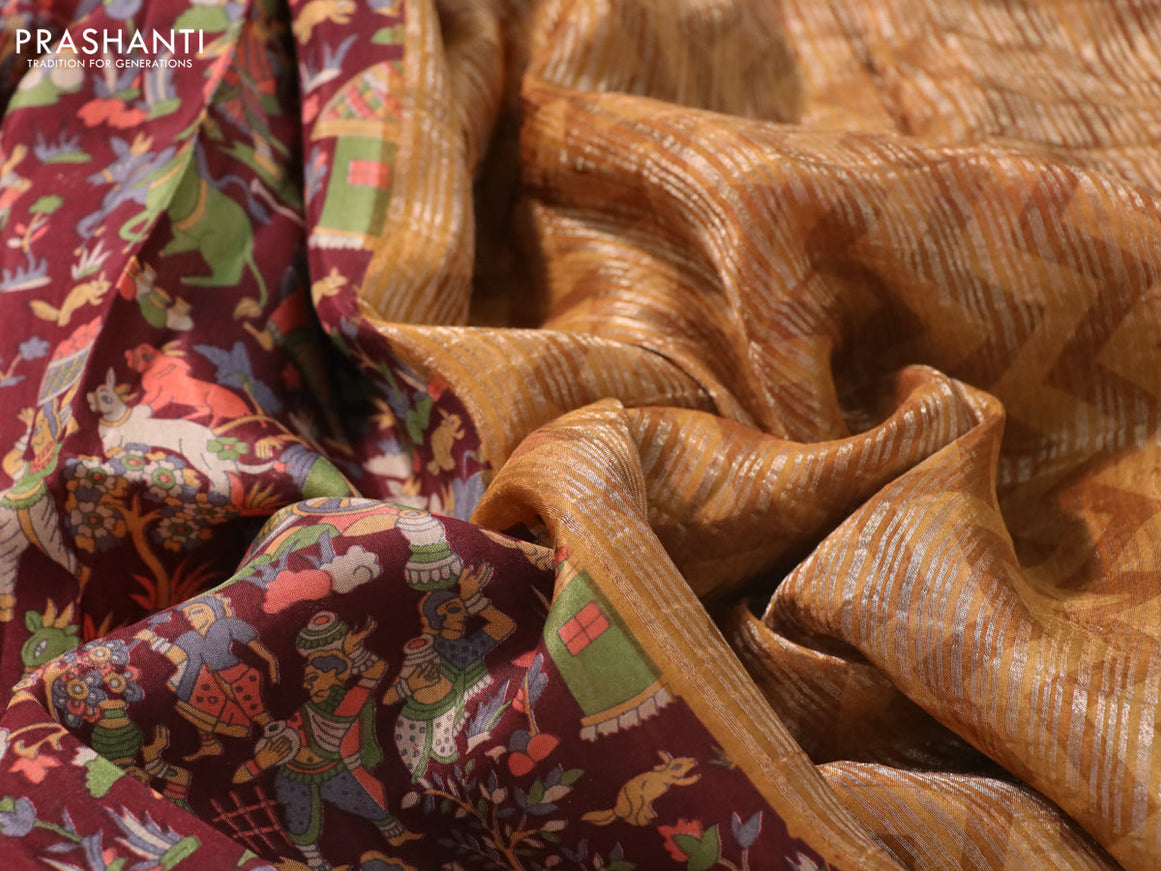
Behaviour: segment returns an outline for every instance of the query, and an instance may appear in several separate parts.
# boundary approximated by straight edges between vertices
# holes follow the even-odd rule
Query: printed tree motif
[[[431,770],[423,792],[410,792],[401,803],[402,808],[421,806],[425,813],[447,815],[460,822],[439,843],[458,852],[471,867],[517,871],[547,871],[554,868],[578,868],[596,871],[633,871],[635,864],[626,860],[618,843],[606,856],[590,851],[585,839],[571,846],[561,837],[569,822],[559,812],[561,802],[571,795],[584,770],[558,764],[544,774],[535,771],[559,744],[559,738],[541,730],[534,709],[548,684],[543,651],[530,651],[512,662],[525,670],[514,694],[508,697],[513,682],[508,681],[494,694],[481,701],[466,730],[469,749],[485,744],[504,715],[512,710],[527,716],[529,728],[511,731],[507,744],[498,744],[480,758],[491,758],[497,764],[485,774],[475,775],[476,758],[462,767],[454,764],[446,777]],[[455,861],[444,868],[464,868]],[[522,786],[526,778],[535,774],[533,781]]]
[[[464,824],[450,830],[449,836],[439,840],[442,845],[456,850],[472,862],[487,868],[510,869],[521,871],[553,867],[560,863],[548,857],[534,862],[535,855],[551,850],[561,843],[559,833],[567,826],[567,820],[554,816],[559,810],[558,803],[572,792],[574,783],[584,774],[582,769],[565,769],[559,765],[542,777],[537,777],[526,790],[516,785],[502,785],[494,768],[482,782],[472,776],[475,760],[471,760],[463,769],[455,765],[449,777],[444,778],[437,771],[430,774],[434,785],[426,789],[422,798],[414,792],[405,797],[402,807],[413,807],[422,800],[424,812],[448,814]]]
[[[231,519],[238,511],[225,494],[197,492],[198,475],[180,456],[138,444],[129,444],[106,460],[83,455],[67,462],[65,476],[67,492],[65,521],[78,549],[93,555],[110,550],[128,538],[153,577],[133,576],[144,589],[130,598],[147,611],[164,608],[195,594],[210,580],[205,567],[190,569],[185,561],[171,572],[153,550],[154,544],[174,553],[188,552],[211,538],[213,528]]]

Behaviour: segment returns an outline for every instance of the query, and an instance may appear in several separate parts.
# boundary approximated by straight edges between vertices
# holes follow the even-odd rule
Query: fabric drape
[[[887,0],[266,0],[10,3],[0,44],[0,310],[0,680],[12,698],[0,722],[0,855],[55,868],[645,869],[1152,868],[1161,852],[1161,760],[1157,746],[1161,580],[1161,9],[1153,2]]]

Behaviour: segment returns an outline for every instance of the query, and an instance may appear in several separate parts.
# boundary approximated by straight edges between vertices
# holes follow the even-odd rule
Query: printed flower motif
[[[200,523],[208,523],[215,524],[222,523],[238,513],[238,509],[225,495],[218,493],[206,493],[202,492],[196,494],[194,501],[185,503],[184,510],[187,514]]]
[[[22,756],[11,766],[11,770],[20,772],[30,782],[36,784],[43,782],[49,770],[60,765],[58,760],[46,754],[42,753],[32,758]]]
[[[139,674],[135,668],[126,668],[121,671],[112,671],[104,676],[104,688],[108,693],[117,697],[128,703],[134,703],[144,698],[144,692],[136,680]]]
[[[752,815],[747,821],[743,822],[740,816],[736,812],[731,816],[731,830],[740,847],[744,850],[749,849],[757,839],[761,831],[762,813],[759,811]]]
[[[78,503],[92,503],[99,502],[104,494],[120,496],[126,483],[115,474],[114,470],[96,457],[81,456],[67,461],[65,471],[66,486]]]
[[[84,650],[84,658],[90,663],[95,666],[103,673],[111,670],[112,664],[112,650],[106,645],[100,644],[95,646],[90,650]]]
[[[10,837],[22,837],[32,830],[36,821],[36,808],[28,798],[22,797],[14,799],[9,796],[4,796],[0,801],[0,833]]]
[[[50,347],[50,343],[38,337],[34,336],[19,344],[19,354],[26,360],[32,360],[42,358],[47,352]]]
[[[200,525],[195,519],[185,512],[179,512],[160,519],[154,535],[166,549],[176,552],[185,549],[191,549],[199,542],[211,539],[211,530],[206,526]]]
[[[135,853],[147,860],[153,860],[157,867],[168,869],[173,867],[197,850],[201,843],[195,836],[183,836],[168,827],[162,828],[146,813],[143,820],[136,817],[129,809],[122,806],[120,813],[109,810],[108,812],[124,835],[117,839]]]
[[[53,141],[47,141],[39,130],[36,143],[33,147],[33,152],[37,160],[41,163],[53,163],[84,153],[81,147],[81,138],[79,134],[71,136],[63,132]]]
[[[508,764],[510,771],[517,776],[523,776],[529,773],[539,761],[546,759],[560,743],[560,739],[553,735],[542,732],[533,735],[525,730],[516,730],[511,735],[508,747],[509,751]]]
[[[674,859],[680,862],[686,862],[690,855],[679,846],[676,840],[679,836],[687,836],[700,840],[703,832],[703,827],[700,821],[680,818],[674,826],[658,825],[658,830],[664,838],[665,848]]]
[[[105,550],[113,546],[126,532],[126,524],[123,516],[119,510],[105,502],[82,503],[72,510],[69,516],[69,521],[75,533],[75,540],[78,547],[92,554],[98,548]]]
[[[149,484],[149,493],[162,501],[173,503],[180,501],[186,487],[196,486],[196,477],[181,459],[172,456],[163,460],[159,460],[146,470]]]
[[[207,445],[207,448],[221,459],[228,460],[236,460],[247,451],[245,443],[238,439],[227,436],[220,436],[210,440]]]
[[[127,645],[119,639],[111,639],[103,641],[91,643],[80,649],[77,654],[76,661],[96,666],[103,674],[108,672],[117,666],[126,666],[129,662],[129,653]]]
[[[255,376],[246,344],[238,339],[229,351],[210,345],[196,345],[195,350],[213,363],[216,368],[215,380],[221,385],[248,392],[261,408],[270,413],[277,413],[282,410],[283,405],[277,393]]]
[[[148,455],[149,449],[147,445],[136,443],[132,443],[127,445],[110,459],[115,472],[129,480],[142,480],[146,478],[152,461]]]
[[[108,697],[102,688],[103,676],[99,670],[90,670],[83,674],[75,669],[69,669],[54,680],[51,692],[53,706],[64,718],[66,725],[72,728],[78,728],[84,721],[93,722],[99,717],[98,705]]]
[[[131,129],[139,126],[147,119],[147,113],[137,108],[130,108],[124,101],[114,98],[95,98],[84,105],[77,114],[87,126],[92,127],[107,123],[114,128]]]
[[[137,683],[139,670],[129,665],[129,649],[125,643],[117,638],[103,641],[91,643],[80,649],[77,659],[77,665],[73,667],[77,672],[86,665],[94,668],[101,678],[102,691],[106,697],[111,696],[123,699],[128,702],[135,702],[144,697],[144,692]]]

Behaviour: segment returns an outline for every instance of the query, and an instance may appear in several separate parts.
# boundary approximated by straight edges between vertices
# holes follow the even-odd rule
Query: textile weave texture
[[[426,871],[1156,868],[1161,847],[1161,149],[1161,7],[1153,0],[143,0],[7,0],[0,50],[0,694],[0,856],[15,868]]]

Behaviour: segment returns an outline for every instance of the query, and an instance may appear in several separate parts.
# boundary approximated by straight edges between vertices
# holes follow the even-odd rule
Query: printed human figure
[[[246,646],[266,662],[271,683],[277,683],[279,662],[258,639],[258,633],[249,623],[235,616],[227,600],[217,594],[207,594],[190,600],[179,608],[192,627],[171,642],[146,628],[136,635],[178,666],[167,683],[177,697],[177,709],[200,733],[201,747],[185,758],[189,760],[220,754],[224,749],[218,736],[248,737],[254,725],[265,726],[272,721],[263,701],[263,678],[258,669],[237,657],[234,644]]]
[[[17,568],[24,551],[34,545],[56,563],[72,574],[80,575],[81,568],[74,551],[62,538],[56,502],[51,498],[46,481],[56,470],[64,436],[77,429],[68,401],[72,392],[65,394],[66,401],[53,400],[36,409],[24,409],[19,418],[28,423],[28,429],[1,461],[3,470],[13,481],[12,486],[0,493],[0,622],[11,620],[14,612]],[[25,452],[31,445],[31,457],[26,459]]]
[[[42,378],[36,406],[22,409],[17,416],[28,428],[0,461],[0,478],[7,476],[13,482],[7,490],[0,490],[0,623],[11,621],[15,612],[15,586],[18,566],[25,551],[33,546],[82,582],[86,581],[89,569],[78,561],[74,547],[63,539],[56,500],[50,495],[48,481],[57,469],[64,440],[79,427],[73,416],[73,403],[87,368],[90,351],[100,331],[101,318],[96,318],[78,327],[53,351]],[[34,337],[21,346],[20,354],[35,359],[35,349],[28,346],[40,341]]]
[[[482,594],[482,590],[492,576],[492,567],[485,565],[462,574],[457,590],[441,589],[428,592],[421,601],[420,612],[423,634],[407,644],[404,664],[399,675],[381,699],[385,705],[404,702],[395,727],[395,741],[400,757],[416,782],[423,778],[431,760],[449,764],[458,758],[456,739],[464,723],[467,702],[491,683],[484,657],[514,631],[515,623]]]
[[[297,648],[306,659],[302,684],[309,697],[286,723],[271,723],[257,744],[253,759],[236,769],[234,783],[243,783],[258,778],[266,769],[277,768],[273,789],[283,809],[288,837],[300,851],[312,871],[323,871],[332,867],[317,846],[323,831],[326,804],[372,822],[392,847],[419,836],[407,831],[389,811],[384,787],[370,772],[384,758],[374,732],[374,695],[387,669],[383,660],[364,646],[363,641],[376,625],[370,618],[362,630],[355,632],[331,611],[316,613],[295,640]]]

